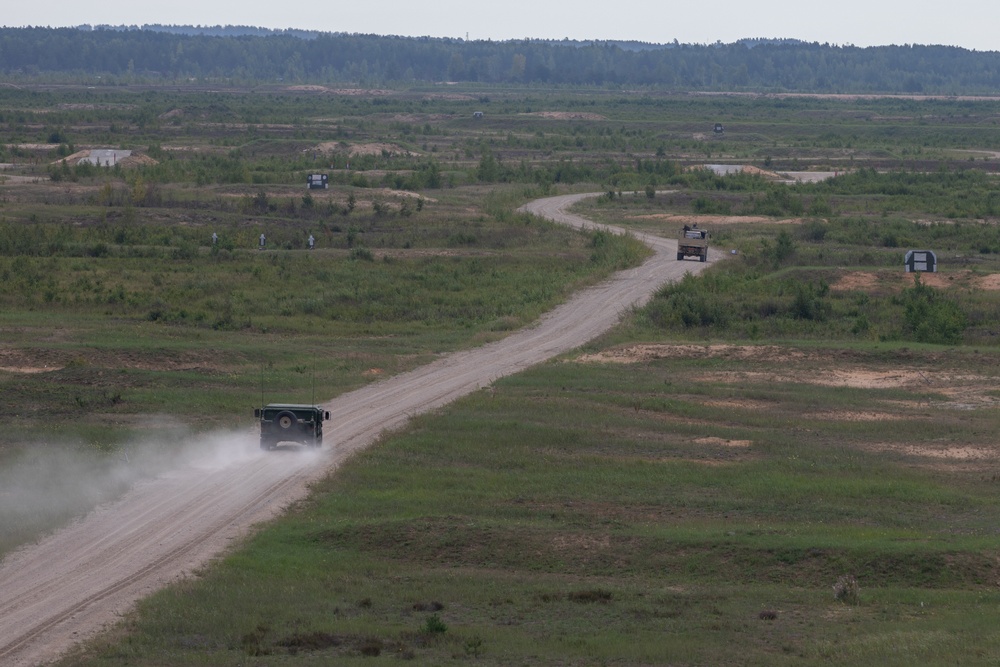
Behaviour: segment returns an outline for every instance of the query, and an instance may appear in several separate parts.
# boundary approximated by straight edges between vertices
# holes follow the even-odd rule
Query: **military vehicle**
[[[266,451],[272,450],[280,443],[286,442],[303,444],[313,448],[321,448],[323,440],[323,422],[330,419],[330,413],[315,405],[291,404],[269,404],[262,408],[255,409],[254,415],[260,424],[260,448]]]
[[[708,254],[709,236],[706,230],[697,228],[697,225],[691,226],[685,225],[680,231],[678,239],[677,260],[682,260],[689,256],[697,256],[701,262],[706,262]]]

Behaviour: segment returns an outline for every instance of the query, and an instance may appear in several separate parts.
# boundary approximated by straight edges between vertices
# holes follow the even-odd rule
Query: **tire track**
[[[655,253],[639,267],[617,273],[605,283],[583,290],[530,326],[491,344],[450,354],[420,368],[358,389],[328,403],[333,425],[325,436],[336,445],[320,452],[297,456],[263,453],[247,438],[217,453],[221,461],[208,466],[192,465],[138,485],[117,502],[96,510],[79,522],[11,555],[0,564],[0,664],[20,666],[52,661],[76,643],[93,636],[141,598],[201,566],[247,533],[249,526],[268,519],[307,494],[309,483],[329,473],[351,454],[375,441],[382,433],[401,427],[411,416],[433,410],[504,377],[582,345],[612,327],[627,309],[646,302],[661,284],[704,269],[707,264],[675,261],[676,241],[636,233]],[[624,231],[564,212],[566,208],[587,195],[570,195],[537,200],[521,209],[576,228]]]
[[[100,602],[155,574],[163,567],[171,564],[178,556],[189,552],[203,539],[203,535],[197,534],[148,562],[139,569],[122,577],[113,583],[74,601],[69,605],[46,617],[44,621],[32,627],[10,642],[0,648],[0,664],[9,664],[7,660],[43,635],[92,605]],[[243,503],[241,507],[230,515],[232,519],[236,520],[248,513],[255,507],[271,498],[280,497],[285,490],[297,484],[297,476],[292,476],[276,481],[265,491]],[[9,611],[18,607],[19,600],[15,599],[0,609],[0,617],[5,616]],[[123,551],[129,551],[130,544],[126,543],[120,545]],[[130,542],[137,542],[143,535],[130,537]],[[213,489],[204,495],[210,495],[218,491]]]

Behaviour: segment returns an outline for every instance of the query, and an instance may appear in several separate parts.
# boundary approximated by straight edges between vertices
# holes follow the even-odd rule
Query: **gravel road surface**
[[[326,431],[326,448],[319,452],[289,451],[261,452],[253,435],[207,436],[203,455],[169,472],[136,485],[120,500],[101,507],[75,523],[7,557],[0,565],[0,664],[15,666],[45,664],[118,620],[137,600],[180,578],[192,574],[260,522],[268,520],[308,493],[309,483],[329,473],[354,452],[374,442],[382,432],[400,427],[413,415],[438,408],[494,381],[577,347],[611,328],[631,305],[644,303],[661,284],[703,269],[708,264],[676,260],[676,241],[638,234],[657,253],[638,268],[620,272],[606,282],[580,292],[530,326],[496,343],[447,355],[426,366],[345,394],[327,404],[333,421]],[[619,231],[564,212],[573,203],[589,194],[547,198],[525,205],[524,210],[579,228],[596,227]]]

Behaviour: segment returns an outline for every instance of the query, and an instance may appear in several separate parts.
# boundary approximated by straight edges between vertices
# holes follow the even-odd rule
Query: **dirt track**
[[[38,543],[9,556],[0,566],[0,665],[32,665],[50,661],[119,618],[135,601],[178,578],[191,573],[248,531],[249,526],[270,518],[307,493],[309,483],[328,473],[349,455],[373,442],[381,432],[399,427],[412,415],[437,408],[494,381],[581,345],[612,327],[629,305],[645,302],[659,285],[705,268],[705,263],[675,260],[676,242],[639,234],[657,253],[637,269],[621,272],[605,283],[586,290],[544,316],[537,324],[490,345],[449,355],[429,365],[346,394],[329,403],[333,426],[327,430],[327,448],[320,453],[260,452],[253,437],[208,437],[202,458],[133,488],[126,496]],[[596,226],[562,210],[585,195],[570,195],[535,201],[524,209],[574,227]]]

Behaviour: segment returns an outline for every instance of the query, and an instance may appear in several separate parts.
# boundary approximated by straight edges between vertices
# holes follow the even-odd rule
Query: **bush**
[[[424,628],[424,632],[428,634],[439,634],[447,631],[447,626],[441,619],[438,614],[434,614],[427,618]]]
[[[369,261],[369,262],[374,261],[374,257],[371,251],[364,247],[356,247],[351,250],[350,257],[352,260]]]
[[[899,299],[904,307],[904,329],[918,342],[945,344],[955,344],[961,341],[963,331],[967,325],[967,318],[958,305],[951,301],[942,298],[940,292],[920,281],[919,274],[915,274],[914,286],[903,291]]]
[[[856,605],[860,603],[860,587],[856,578],[852,575],[842,575],[833,586],[834,595],[836,600],[848,604]]]

